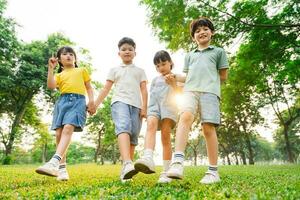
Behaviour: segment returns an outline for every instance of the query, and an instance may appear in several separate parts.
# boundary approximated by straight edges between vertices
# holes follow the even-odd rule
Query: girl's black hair
[[[153,60],[154,64],[155,65],[159,64],[161,62],[169,61],[171,64],[172,62],[171,66],[171,70],[173,67],[173,63],[170,56],[168,52],[164,50],[163,50],[156,52],[156,53]]]
[[[213,33],[215,31],[214,26],[212,22],[209,18],[205,17],[200,17],[200,18],[193,20],[190,25],[190,33],[192,38],[194,38],[194,35],[195,33],[199,26],[200,27],[205,26],[209,28]]]
[[[65,52],[67,53],[71,53],[74,54],[75,58],[75,67],[78,68],[77,61],[76,63],[77,57],[75,51],[73,50],[74,49],[68,46],[64,46],[62,47],[57,51],[57,55],[56,55],[59,60],[60,60],[61,54]],[[58,73],[62,72],[63,68],[63,66],[61,62],[59,61],[58,60],[59,66]]]

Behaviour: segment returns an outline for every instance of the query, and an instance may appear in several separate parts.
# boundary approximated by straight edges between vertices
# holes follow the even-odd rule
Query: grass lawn
[[[58,182],[55,178],[38,175],[34,171],[37,166],[28,165],[4,166],[0,165],[0,199],[300,199],[300,165],[277,165],[255,166],[220,166],[219,170],[222,180],[221,182],[213,185],[205,185],[199,184],[199,180],[204,174],[206,167],[185,167],[185,176],[183,180],[176,180],[169,184],[164,185],[156,183],[161,168],[157,167],[157,173],[152,175],[145,175],[140,173],[134,177],[133,182],[121,183],[119,180],[120,165],[106,165],[102,166],[93,164],[68,165],[70,180],[66,182]]]

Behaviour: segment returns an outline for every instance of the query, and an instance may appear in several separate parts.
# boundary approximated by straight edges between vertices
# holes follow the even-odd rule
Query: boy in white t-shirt
[[[136,46],[134,41],[130,38],[124,37],[118,42],[119,53],[118,53],[122,60],[122,65],[112,68],[109,73],[105,85],[99,94],[95,102],[96,108],[100,105],[111,89],[113,84],[115,84],[115,91],[112,98],[111,108],[112,110],[112,116],[115,126],[115,132],[118,138],[118,143],[123,165],[121,172],[120,178],[122,182],[131,178],[137,173],[132,162],[134,155],[135,146],[138,144],[138,138],[140,131],[142,122],[142,118],[146,117],[147,113],[147,101],[148,95],[146,86],[147,80],[144,70],[134,65],[133,60],[136,54],[135,50]]]

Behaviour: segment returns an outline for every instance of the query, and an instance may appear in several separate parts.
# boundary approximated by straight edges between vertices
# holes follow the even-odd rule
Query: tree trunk
[[[99,154],[101,154],[101,140],[102,128],[100,131],[99,129],[97,143],[96,150],[94,156],[94,162],[97,163]]]
[[[193,151],[194,155],[194,166],[197,166],[197,151],[195,150]]]
[[[284,126],[284,137],[286,145],[286,149],[287,153],[288,161],[292,163],[294,162],[294,158],[292,153],[290,144],[288,134],[288,127],[285,123],[283,126]]]
[[[11,154],[14,141],[17,133],[18,133],[18,129],[23,116],[25,111],[25,107],[22,107],[20,111],[18,112],[17,113],[14,119],[11,130],[9,135],[9,139],[7,147],[5,151],[5,155],[8,156],[10,154]]]
[[[46,162],[47,154],[47,143],[43,145],[42,158],[42,163],[45,163]]]
[[[253,152],[250,139],[249,136],[250,135],[246,132],[245,131],[246,138],[245,136],[247,146],[249,153],[249,165],[254,165],[254,159]]]
[[[234,154],[236,162],[236,165],[239,165],[239,162],[238,157],[236,151]]]
[[[241,152],[241,156],[243,164],[243,165],[247,165],[246,156],[244,151]]]
[[[226,156],[228,164],[229,165],[231,165],[231,160],[230,162],[229,154],[226,155]]]

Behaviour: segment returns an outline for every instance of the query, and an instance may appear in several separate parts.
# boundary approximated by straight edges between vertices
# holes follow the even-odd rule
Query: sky
[[[146,8],[140,4],[138,0],[61,0],[8,0],[8,5],[5,14],[8,17],[14,18],[19,25],[17,29],[18,38],[28,43],[34,40],[46,40],[48,35],[52,33],[59,32],[63,33],[79,46],[88,49],[92,58],[92,65],[95,70],[92,75],[92,79],[104,83],[109,69],[119,64],[118,49],[117,45],[119,40],[124,36],[133,38],[137,46],[136,50],[137,55],[134,61],[136,65],[144,69],[148,78],[149,82],[158,75],[153,64],[153,57],[156,52],[166,48],[164,43],[160,42],[153,32],[148,22]],[[175,73],[181,73],[183,65],[184,55],[183,51],[170,54],[175,64],[173,71]],[[258,130],[270,141],[272,140],[270,132],[270,128],[259,127]],[[161,151],[160,143],[158,139],[157,146],[157,152]],[[147,125],[144,124],[141,134],[144,134]],[[268,110],[267,116],[273,116]]]

